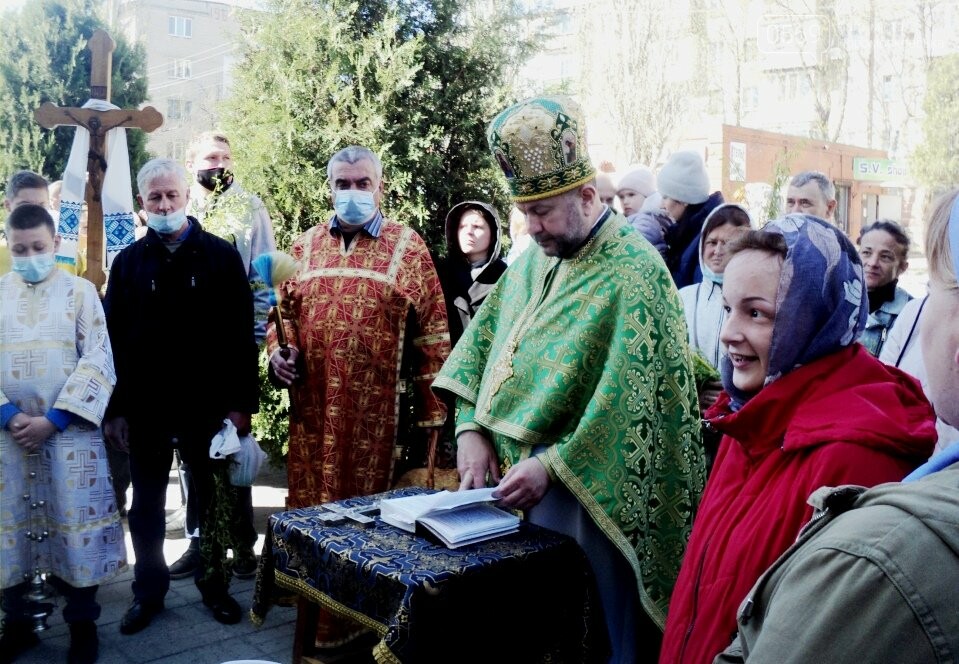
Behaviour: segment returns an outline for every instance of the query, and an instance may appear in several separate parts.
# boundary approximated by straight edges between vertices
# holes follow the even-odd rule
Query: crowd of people
[[[445,248],[433,252],[411,227],[383,215],[384,165],[368,146],[348,146],[330,155],[326,172],[333,215],[292,242],[295,276],[277,285],[256,270],[256,258],[277,249],[265,204],[236,181],[229,137],[214,131],[195,137],[184,164],[155,158],[141,168],[136,182],[142,231],[112,262],[103,301],[90,282],[55,266],[59,240],[46,179],[22,170],[6,186],[8,264],[0,265],[0,543],[3,622],[0,662],[11,662],[39,642],[30,622],[29,580],[39,569],[63,597],[71,638],[68,662],[97,661],[97,586],[126,569],[123,515],[135,549],[133,598],[119,625],[122,634],[138,634],[163,612],[171,579],[192,577],[214,620],[235,624],[244,613],[229,591],[230,579],[255,573],[257,531],[249,489],[230,484],[225,460],[210,458],[210,440],[224,427],[246,436],[258,406],[258,348],[266,351],[270,380],[289,391],[288,507],[296,508],[389,490],[396,478],[402,394],[413,392],[416,427],[452,439],[461,490],[494,486],[499,504],[578,541],[590,563],[607,632],[609,662],[948,662],[959,646],[950,589],[956,573],[959,446],[949,447],[959,419],[959,284],[959,190],[942,195],[933,205],[925,247],[930,266],[929,295],[915,300],[897,284],[910,256],[910,236],[896,220],[876,220],[851,241],[834,223],[835,187],[825,174],[807,170],[789,180],[785,215],[758,229],[747,209],[713,191],[701,156],[676,151],[657,172],[636,164],[617,179],[596,170],[588,155],[583,109],[567,96],[520,101],[493,118],[486,136],[512,196],[508,254],[500,214],[490,202],[467,199],[444,211]],[[168,479],[179,468],[189,547],[176,562],[163,559]],[[368,630],[343,614],[321,611],[315,645],[331,654]],[[128,511],[117,475],[129,473],[133,499]]]

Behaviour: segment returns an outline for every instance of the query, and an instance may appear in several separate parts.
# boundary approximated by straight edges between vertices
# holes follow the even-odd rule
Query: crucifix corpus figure
[[[48,101],[35,110],[34,118],[43,128],[52,129],[58,126],[75,126],[89,133],[89,145],[86,151],[86,170],[82,174],[82,153],[75,160],[78,144],[76,139],[64,179],[60,226],[64,240],[75,239],[80,217],[79,200],[85,200],[88,214],[88,228],[85,247],[74,246],[74,251],[85,248],[88,259],[86,269],[82,276],[94,283],[98,290],[105,284],[104,259],[104,177],[107,172],[106,143],[107,133],[114,129],[137,128],[150,133],[162,124],[163,118],[159,111],[150,106],[137,110],[109,108],[114,41],[104,30],[96,30],[88,41],[87,48],[91,52],[90,101],[81,108],[56,106]],[[129,158],[126,148],[125,131],[111,135],[110,162],[120,157],[124,163],[115,163],[117,174],[125,185],[118,188],[119,198],[130,201],[128,211],[107,210],[107,229],[110,258],[132,240],[132,189],[129,179]],[[68,194],[71,189],[77,192],[77,204],[72,208]],[[107,203],[110,208],[118,207]]]

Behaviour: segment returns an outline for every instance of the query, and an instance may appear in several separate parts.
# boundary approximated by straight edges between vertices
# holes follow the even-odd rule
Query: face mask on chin
[[[219,168],[203,169],[197,171],[196,176],[197,182],[206,189],[210,191],[223,191],[230,187],[233,181],[233,176],[232,172],[224,168],[220,167]]]
[[[353,189],[344,189],[335,191],[334,205],[337,217],[344,222],[353,225],[358,225],[366,222],[373,216],[376,210],[376,204],[372,192]]]
[[[163,235],[170,235],[175,233],[182,229],[187,220],[187,216],[184,208],[166,215],[163,215],[147,212],[147,226],[152,229],[157,233]]]
[[[12,257],[12,270],[20,276],[25,282],[32,283],[38,283],[44,280],[51,272],[55,265],[55,257],[54,253],[45,253],[22,257]]]

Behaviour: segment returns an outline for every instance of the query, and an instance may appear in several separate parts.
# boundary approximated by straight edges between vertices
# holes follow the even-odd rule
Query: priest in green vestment
[[[490,146],[507,179],[515,204],[526,215],[536,247],[525,252],[503,275],[473,319],[432,385],[456,395],[457,464],[463,489],[496,484],[503,505],[525,511],[526,519],[576,537],[588,555],[597,580],[614,662],[656,661],[671,588],[676,578],[705,479],[697,400],[681,301],[659,253],[619,215],[603,204],[598,195],[580,107],[567,96],[528,99],[499,113],[488,130]]]

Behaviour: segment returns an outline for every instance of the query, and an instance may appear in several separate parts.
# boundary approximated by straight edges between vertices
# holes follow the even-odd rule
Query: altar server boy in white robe
[[[68,662],[96,662],[98,647],[96,623],[101,611],[95,597],[99,585],[119,574],[126,566],[124,538],[99,425],[116,381],[104,312],[93,283],[54,268],[59,239],[46,208],[29,203],[12,210],[5,227],[13,269],[0,277],[0,546],[3,631],[0,641],[0,659],[10,662],[39,641],[27,616],[38,608],[26,595],[39,571],[62,597],[63,616],[72,633]]]

